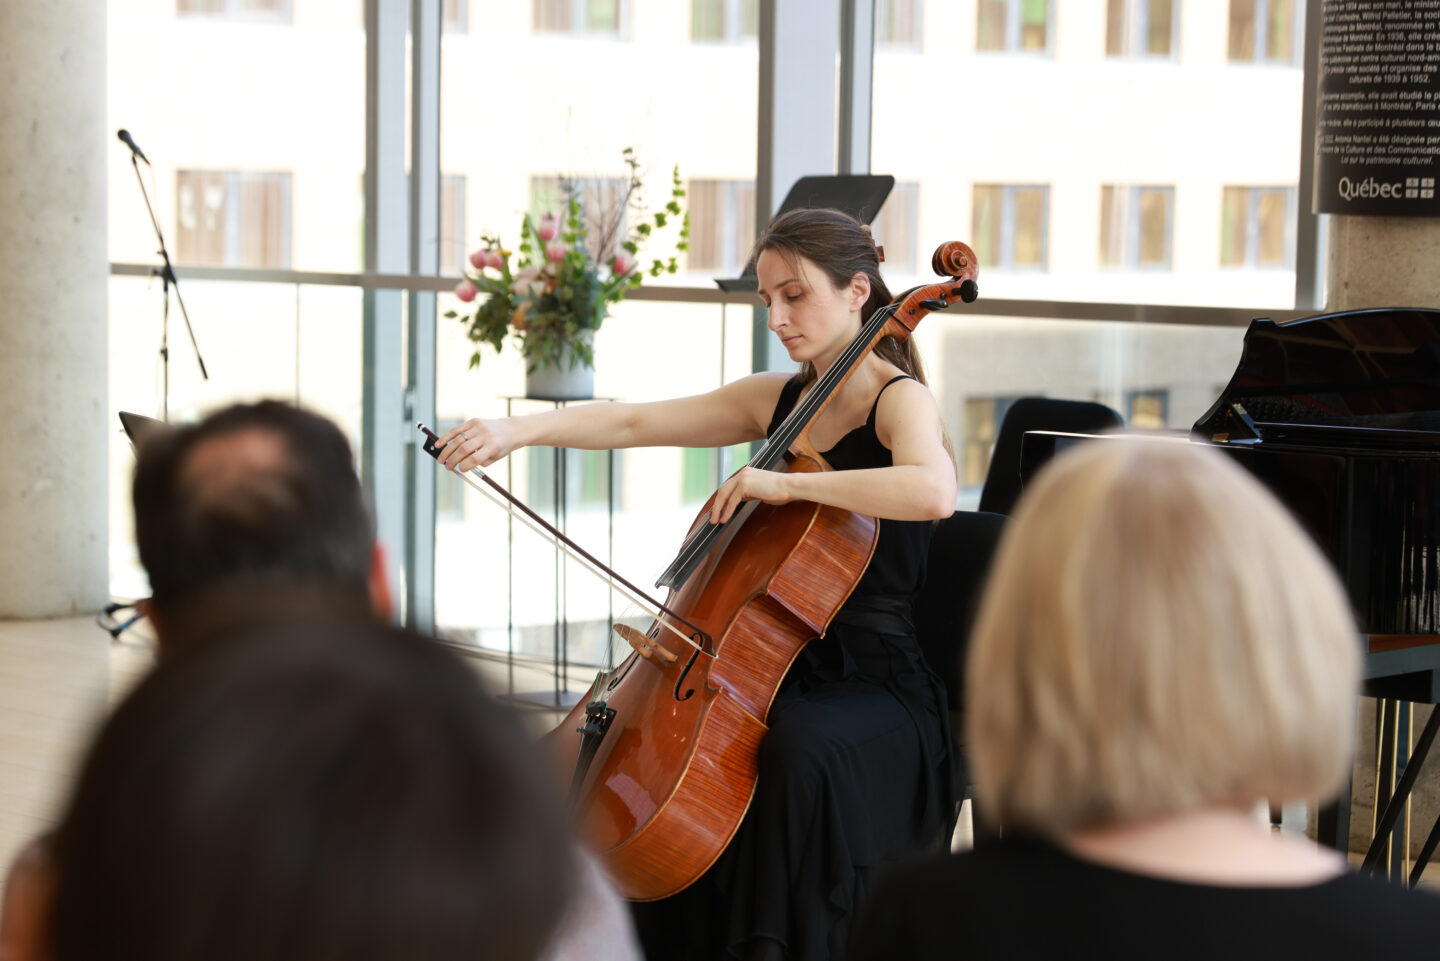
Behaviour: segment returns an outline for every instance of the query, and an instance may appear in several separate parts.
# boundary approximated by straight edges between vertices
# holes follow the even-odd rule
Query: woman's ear
[[[859,311],[869,298],[871,291],[871,283],[868,274],[860,271],[853,275],[848,291],[850,309]]]

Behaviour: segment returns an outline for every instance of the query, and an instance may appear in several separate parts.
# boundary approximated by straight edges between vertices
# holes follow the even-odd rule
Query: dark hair
[[[487,695],[471,668],[435,641],[355,618],[301,631],[293,627],[231,638],[161,662],[118,708],[89,751],[53,843],[57,880],[49,928],[55,961],[252,961],[323,961],[531,959],[547,946],[572,890],[572,853],[558,799],[515,718]]]
[[[133,490],[137,545],[153,591],[154,602],[162,608],[195,591],[232,578],[318,579],[367,591],[374,532],[355,470],[350,445],[337,427],[324,418],[276,400],[228,407],[196,424],[158,432],[140,445]]]
[[[821,269],[836,289],[847,286],[856,274],[865,274],[870,281],[870,295],[860,311],[862,322],[869,319],[876,309],[889,303],[893,298],[879,271],[879,253],[867,228],[843,211],[825,208],[806,209],[802,208],[780,215],[760,234],[747,261],[753,267],[762,252],[773,250],[790,260],[803,256]],[[922,383],[928,383],[920,357],[912,338],[901,340],[885,336],[874,351]],[[802,379],[807,382],[815,377],[814,366],[807,362],[802,368]]]

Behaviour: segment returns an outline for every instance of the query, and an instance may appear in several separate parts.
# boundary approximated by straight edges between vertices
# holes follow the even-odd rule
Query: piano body
[[[1322,315],[1279,323],[1260,317],[1248,326],[1241,361],[1225,390],[1189,433],[1191,441],[1217,447],[1248,469],[1284,502],[1332,561],[1349,594],[1365,643],[1365,694],[1398,702],[1440,703],[1440,309],[1372,309]],[[1081,435],[1035,432],[1024,435],[1021,457],[1022,484],[1060,449],[1086,439]],[[1380,801],[1392,825],[1404,799],[1440,722],[1440,709],[1422,734],[1394,796]],[[1348,844],[1348,799],[1322,819],[1323,840],[1342,849]],[[1381,820],[1367,865],[1390,828]],[[1440,840],[1439,823],[1427,846],[1426,858]]]

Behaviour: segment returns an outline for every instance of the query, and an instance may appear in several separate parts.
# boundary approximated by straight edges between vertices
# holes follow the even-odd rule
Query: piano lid
[[[1222,443],[1247,443],[1281,440],[1292,443],[1322,442],[1348,444],[1346,434],[1358,445],[1440,448],[1440,438],[1429,432],[1440,431],[1440,310],[1387,308],[1347,311],[1277,323],[1267,318],[1253,319],[1245,336],[1241,361],[1225,390],[1191,430],[1197,439]]]

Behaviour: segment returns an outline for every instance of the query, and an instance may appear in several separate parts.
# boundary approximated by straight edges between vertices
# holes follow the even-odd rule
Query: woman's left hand
[[[774,505],[786,504],[793,499],[789,483],[790,475],[746,466],[723,483],[716,493],[712,505],[710,520],[713,525],[727,522],[746,500],[757,500]]]

